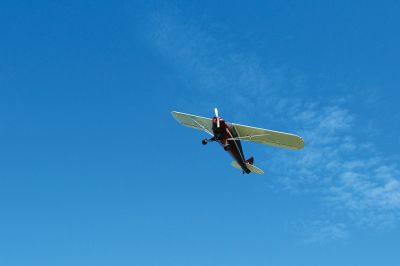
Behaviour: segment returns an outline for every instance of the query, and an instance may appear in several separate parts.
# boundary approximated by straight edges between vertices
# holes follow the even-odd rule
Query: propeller
[[[216,108],[214,108],[215,114],[217,121],[217,128],[221,127],[220,126],[220,122],[219,120],[218,109]]]

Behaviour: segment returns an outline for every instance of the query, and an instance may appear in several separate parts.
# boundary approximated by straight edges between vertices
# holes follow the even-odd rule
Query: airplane
[[[209,142],[218,142],[223,146],[224,150],[230,153],[234,160],[231,164],[234,167],[242,171],[243,174],[248,174],[252,172],[263,175],[264,171],[254,165],[254,157],[247,158],[246,160],[243,151],[241,141],[251,141],[263,144],[296,150],[302,149],[304,146],[304,140],[299,136],[292,134],[254,127],[226,122],[223,118],[219,116],[217,108],[214,108],[215,115],[212,119],[195,115],[174,111],[171,112],[172,116],[182,125],[204,131],[213,137],[202,139],[202,144],[205,145]]]

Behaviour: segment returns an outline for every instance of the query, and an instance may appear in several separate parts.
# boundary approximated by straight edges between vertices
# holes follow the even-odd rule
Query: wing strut
[[[215,136],[213,134],[202,125],[196,121],[196,120],[190,117],[190,119],[203,129],[203,130],[212,136]]]
[[[252,138],[264,136],[271,136],[271,134],[260,134],[256,135],[251,135],[240,137],[229,138],[228,140],[245,140],[243,141],[250,140],[248,141],[252,140]]]

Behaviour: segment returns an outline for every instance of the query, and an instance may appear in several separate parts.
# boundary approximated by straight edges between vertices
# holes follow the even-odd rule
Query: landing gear
[[[209,142],[211,142],[216,141],[215,137],[211,137],[213,138],[207,139],[206,138],[202,140],[202,144],[205,145]]]

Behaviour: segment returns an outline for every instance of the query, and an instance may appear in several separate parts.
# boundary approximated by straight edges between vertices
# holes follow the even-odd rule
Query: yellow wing
[[[190,127],[197,129],[202,130],[212,135],[212,120],[208,118],[203,117],[184,113],[173,111],[171,113],[176,120],[181,124]]]
[[[236,134],[235,140],[236,139],[248,141],[252,141],[264,144],[280,147],[292,149],[300,149],[304,147],[304,142],[302,138],[296,135],[291,134],[287,133],[264,129],[232,123],[231,124]],[[182,125],[205,131],[212,136],[212,119],[195,115],[174,111],[171,113],[176,120]]]
[[[268,145],[292,149],[302,149],[304,146],[304,140],[300,137],[296,135],[287,133],[270,130],[253,127],[242,125],[232,123],[232,125],[235,130],[237,135],[236,139],[248,141],[252,141]]]

